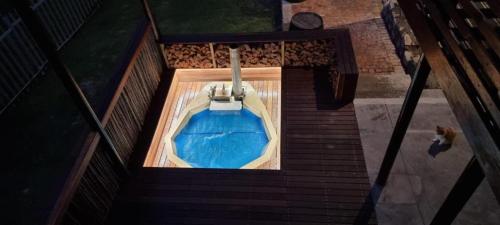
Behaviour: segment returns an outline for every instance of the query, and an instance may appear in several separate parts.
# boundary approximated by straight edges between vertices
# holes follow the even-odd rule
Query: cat
[[[436,126],[436,134],[434,140],[433,138],[433,142],[439,141],[438,145],[450,145],[454,142],[453,141],[456,136],[456,132],[451,128],[443,128],[445,127]]]

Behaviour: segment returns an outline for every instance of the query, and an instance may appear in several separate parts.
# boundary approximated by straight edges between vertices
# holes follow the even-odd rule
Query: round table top
[[[307,30],[319,29],[323,26],[323,21],[321,17],[317,14],[312,12],[299,12],[301,13],[297,13],[292,17],[291,22],[294,26],[300,29]]]

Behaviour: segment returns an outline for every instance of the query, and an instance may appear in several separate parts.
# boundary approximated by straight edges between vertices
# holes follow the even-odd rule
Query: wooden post
[[[212,41],[211,43],[210,41],[209,46],[210,50],[212,59],[213,68],[217,68],[217,66],[216,62],[214,49]]]
[[[155,35],[155,38],[157,42],[160,40],[161,40],[161,34],[159,28],[158,28],[156,19],[149,5],[149,4],[148,0],[141,0],[145,13],[145,14],[149,19],[152,25],[152,28]]]
[[[280,41],[281,49],[281,65],[282,67],[285,66],[285,41]]]
[[[344,91],[345,80],[346,74],[342,73],[337,73],[335,79],[335,83],[336,85],[334,89],[334,95],[335,101],[341,102],[344,98],[343,94],[345,90]]]
[[[15,7],[20,17],[23,21],[33,37],[35,41],[47,58],[49,63],[53,68],[56,74],[60,79],[76,105],[90,126],[100,134],[106,144],[112,152],[112,154],[120,164],[123,171],[128,175],[128,171],[124,163],[103,126],[87,100],[84,94],[73,77],[69,69],[65,65],[61,59],[57,50],[56,46],[50,38],[42,23],[30,6],[31,5],[29,0],[12,0],[11,2]]]
[[[352,45],[350,34],[348,29],[344,29],[337,34],[335,38],[336,48],[335,50],[337,55],[336,62],[336,70],[338,73],[334,96],[335,101],[339,103],[349,103],[353,101],[355,97],[357,82],[359,76],[354,52]]]
[[[445,201],[440,208],[434,217],[430,225],[450,225],[462,209],[478,187],[484,179],[485,175],[478,161],[475,156],[473,156],[448,195]]]
[[[407,93],[401,110],[384,157],[376,182],[378,185],[384,186],[388,178],[407,130],[421,94],[424,88],[431,69],[425,57],[426,56],[421,56],[420,61],[418,65],[414,76],[413,77],[410,87]]]
[[[159,28],[158,27],[157,21],[150,7],[148,0],[141,0],[141,2],[143,6],[144,12],[151,24],[152,29],[155,36],[155,39],[158,45],[159,46],[157,46],[163,59],[163,65],[164,69],[168,69],[169,67],[168,63],[168,59],[165,53],[164,48],[164,44],[160,42],[162,40],[161,36],[162,36]]]

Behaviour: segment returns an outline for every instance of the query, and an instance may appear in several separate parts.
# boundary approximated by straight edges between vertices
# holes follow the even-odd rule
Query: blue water
[[[264,152],[268,140],[262,120],[246,109],[239,111],[213,111],[205,110],[192,116],[190,120],[177,136],[174,141],[176,146],[178,156],[195,168],[239,168],[261,156]]]

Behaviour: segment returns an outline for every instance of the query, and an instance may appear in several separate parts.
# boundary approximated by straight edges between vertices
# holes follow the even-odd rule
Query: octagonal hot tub
[[[235,111],[211,111],[207,109],[192,116],[188,123],[181,130],[174,140],[177,156],[189,164],[193,167],[202,168],[240,168],[263,155],[266,146],[269,140],[266,134],[262,120],[247,109]]]
[[[253,169],[257,168],[270,160],[271,156],[275,153],[278,139],[267,110],[253,89],[248,83],[244,82],[246,86],[246,96],[243,101],[243,109],[231,111],[212,111],[208,109],[210,102],[208,95],[209,88],[213,83],[206,86],[202,91],[186,108],[180,116],[178,121],[166,137],[167,158],[178,167],[209,168],[232,168]],[[229,82],[226,87],[231,87]]]

